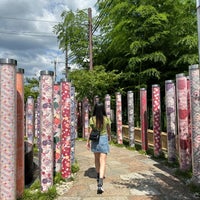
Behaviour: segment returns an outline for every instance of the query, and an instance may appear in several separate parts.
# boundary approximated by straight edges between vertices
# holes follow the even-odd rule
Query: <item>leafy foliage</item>
[[[71,80],[73,85],[75,86],[77,94],[77,100],[81,100],[85,98],[86,97],[88,98],[90,102],[92,102],[95,95],[97,95],[101,98],[103,99],[108,92],[112,92],[116,90],[115,86],[116,86],[120,77],[121,73],[117,73],[117,71],[115,70],[108,72],[106,72],[104,67],[102,66],[95,66],[93,70],[87,71],[89,70],[75,70],[71,72],[70,71],[69,77]]]
[[[36,101],[36,99],[39,93],[39,83],[38,79],[34,78],[26,78],[26,81],[24,87],[24,95],[25,101],[24,99],[25,103],[28,97],[28,96],[32,96]]]
[[[159,84],[161,87],[161,96],[164,96],[164,81],[170,79],[175,79],[175,75],[179,73],[188,72],[188,66],[192,64],[198,63],[198,43],[196,11],[195,0],[156,0],[152,1],[146,0],[141,1],[137,0],[97,0],[96,7],[99,14],[93,21],[95,29],[99,32],[93,36],[93,60],[94,66],[104,66],[104,72],[107,73],[117,70],[121,74],[118,80],[108,86],[109,81],[101,76],[87,71],[73,72],[72,78],[78,94],[79,100],[86,96],[91,99],[95,95],[100,95],[102,98],[105,93],[113,94],[117,91],[124,91],[124,93],[130,90],[136,93],[135,98],[136,105],[139,105],[139,88],[146,87],[149,92],[152,84]],[[83,62],[83,58],[87,57],[88,49],[87,27],[86,29],[87,20],[86,11],[84,15],[77,11],[73,13],[69,12],[63,13],[64,22],[60,24],[61,31],[56,30],[58,35],[58,40],[64,44],[64,50],[69,46],[75,55],[73,62],[84,68],[88,68],[88,63]],[[150,101],[151,95],[148,95],[148,101]],[[71,30],[70,34],[65,34]],[[68,13],[71,17],[72,18],[68,18]],[[135,113],[139,113],[138,109]]]
[[[84,59],[88,57],[88,36],[87,32],[88,28],[87,22],[88,24],[88,18],[86,10],[78,10],[75,12],[71,11],[64,11],[61,15],[62,19],[63,17],[63,22],[58,24],[59,25],[54,26],[54,33],[56,33],[59,41],[59,47],[64,51],[70,52],[69,59],[71,63],[75,63],[80,66],[82,66]]]

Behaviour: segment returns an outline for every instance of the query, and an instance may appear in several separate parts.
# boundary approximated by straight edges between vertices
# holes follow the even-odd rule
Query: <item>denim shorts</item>
[[[95,153],[105,153],[105,154],[109,153],[109,149],[110,151],[109,146],[108,140],[108,136],[107,134],[105,135],[101,135],[98,142],[94,141],[91,142],[91,151]]]

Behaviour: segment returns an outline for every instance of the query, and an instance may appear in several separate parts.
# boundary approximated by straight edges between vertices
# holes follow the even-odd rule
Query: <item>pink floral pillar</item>
[[[109,94],[106,94],[105,99],[105,108],[106,114],[109,119],[111,119],[111,99]]]
[[[190,93],[191,91],[191,114],[192,134],[192,170],[193,174],[192,177],[192,181],[197,184],[200,184],[200,105],[200,81],[199,66],[197,65],[193,65],[189,66],[190,88],[191,88]]]
[[[190,136],[188,126],[188,108],[187,89],[187,80],[186,76],[183,75],[185,74],[177,74],[176,77],[177,100],[177,109],[178,117],[177,115],[178,121],[178,128],[179,148],[179,157],[180,169],[184,171],[187,170],[189,170],[191,167],[191,156],[190,151],[191,153],[190,144]]]
[[[168,162],[172,163],[176,161],[177,160],[176,155],[176,137],[177,133],[176,124],[177,124],[176,117],[176,96],[175,85],[173,81],[171,80],[166,80],[165,83],[165,96],[166,112],[167,130],[167,137],[168,155]]]
[[[53,88],[54,90],[53,95],[53,99],[54,117],[53,131],[54,133],[54,166],[55,172],[60,172],[61,170],[61,94],[60,85],[59,83],[55,83]]]
[[[61,173],[63,178],[69,178],[71,175],[71,131],[70,107],[71,106],[70,93],[71,84],[69,82],[63,81],[61,83],[61,152],[62,156],[61,167]]]
[[[17,189],[17,197],[21,197],[24,191],[24,187],[25,183],[24,178],[25,180],[24,173],[24,69],[20,68],[17,69],[16,80],[17,98],[17,160],[16,158],[17,166],[17,177],[16,175],[17,186],[16,191]]]
[[[161,152],[162,152],[161,137],[161,117],[160,100],[160,86],[156,84],[154,85],[152,85],[152,104],[153,122],[154,144],[154,155],[155,157],[160,156]]]
[[[129,143],[130,147],[135,147],[134,132],[134,95],[132,91],[128,91],[127,93],[127,97],[128,111],[128,118],[129,134]]]
[[[83,119],[83,138],[87,138],[89,133],[89,129],[88,131],[89,125],[89,102],[87,98],[86,97],[83,101],[82,105],[84,106],[82,106],[83,112],[82,111]]]
[[[54,151],[53,146],[53,77],[54,73],[51,71],[41,71],[40,74],[40,95],[41,99],[40,104],[40,151],[40,171],[41,187],[41,191],[46,192],[53,184],[53,161],[54,163],[53,156]]]
[[[76,120],[76,110],[75,95],[75,87],[71,86],[71,108],[70,113],[71,129],[71,165],[75,163],[75,146],[76,130],[75,131],[76,124],[75,126]]]
[[[117,140],[118,144],[123,144],[122,131],[122,104],[121,95],[118,91],[116,94],[116,117],[117,133]]]
[[[191,113],[190,115],[191,111],[191,102],[190,95],[191,97],[190,92],[190,80],[188,75],[187,78],[187,100],[188,104],[187,102],[188,108],[188,126],[189,142],[189,146],[191,158],[192,160],[192,149],[191,142],[192,134],[191,125],[192,127],[191,122]]]
[[[142,150],[146,151],[148,148],[147,131],[147,92],[145,88],[141,88],[140,91],[140,114],[141,126],[141,130],[142,146]]]
[[[34,117],[34,98],[31,96],[30,95],[27,99],[26,106],[26,132],[27,140],[29,144],[33,145],[34,141],[34,120],[35,122]]]
[[[17,61],[12,59],[0,59],[0,117],[0,128],[1,132],[0,137],[0,191],[0,199],[5,200],[16,200],[16,151],[17,129],[16,125],[17,121],[17,102],[16,79],[16,69]]]
[[[35,136],[37,136],[37,143],[39,148],[40,144],[39,146],[40,134],[40,98],[38,95],[37,100],[36,114],[35,117],[36,115],[35,122],[36,120]]]

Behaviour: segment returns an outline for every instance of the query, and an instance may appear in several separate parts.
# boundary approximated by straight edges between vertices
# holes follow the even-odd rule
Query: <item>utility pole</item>
[[[196,0],[197,15],[197,21],[198,35],[198,46],[199,60],[199,64],[200,62],[200,0]]]
[[[64,62],[58,62],[58,59],[55,59],[55,60],[50,63],[54,63],[54,80],[56,83],[57,75],[57,64],[62,63]]]
[[[92,9],[90,8],[88,8],[88,12],[89,24],[89,70],[93,70],[93,58],[92,49],[93,51],[92,42]]]
[[[68,68],[69,70],[68,65],[68,47],[66,47],[65,56],[65,76],[67,80],[68,72]]]

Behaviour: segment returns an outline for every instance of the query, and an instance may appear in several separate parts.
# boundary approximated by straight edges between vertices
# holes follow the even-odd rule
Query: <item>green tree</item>
[[[85,58],[88,58],[88,15],[86,10],[78,10],[75,12],[71,11],[64,11],[61,15],[63,22],[60,23],[55,26],[54,27],[54,32],[57,36],[59,43],[59,48],[63,50],[63,51],[67,51],[69,54],[68,60],[72,63],[79,65],[79,67],[84,67],[85,62],[83,62]]]
[[[100,59],[96,58],[97,64],[102,61],[107,70],[117,69],[123,72],[124,79],[120,84],[129,90],[130,89],[134,90],[141,87],[145,87],[154,83],[160,82],[176,76],[174,74],[188,70],[188,65],[197,62],[197,43],[196,22],[195,1],[181,0],[174,1],[170,0],[163,1],[161,0],[150,1],[146,0],[142,1],[134,0],[133,1],[127,0],[101,0],[97,3],[102,20],[100,24],[101,36],[103,35],[101,52]],[[125,87],[126,84],[130,87]]]
[[[92,104],[94,97],[94,96],[98,95],[99,96],[101,100],[103,100],[106,94],[113,94],[116,90],[116,85],[117,85],[121,75],[121,73],[117,73],[117,71],[113,70],[109,72],[105,71],[105,68],[102,66],[95,66],[93,70],[84,70],[86,69],[79,70],[75,70],[69,73],[69,77],[76,89],[77,95],[77,100],[81,101],[82,100],[86,97],[88,98],[91,104]]]
[[[101,54],[95,57],[96,64],[103,63],[107,70],[117,69],[123,73],[123,79],[119,82],[120,86],[118,87],[123,87],[125,91],[131,90],[135,92],[136,104],[139,100],[139,88],[144,87],[148,88],[148,105],[151,105],[151,85],[157,83],[161,85],[161,94],[164,98],[164,82],[168,79],[175,79],[175,74],[189,71],[188,70],[188,65],[198,62],[197,39],[197,33],[196,10],[195,1],[183,0],[173,1],[175,0],[156,0],[152,1],[146,0],[141,1],[137,0],[98,0],[97,5],[101,18],[100,28],[102,45],[98,53]],[[139,106],[135,105],[137,109]]]
[[[39,94],[39,83],[38,79],[34,78],[26,78],[25,84],[24,87],[24,99],[25,103],[26,101],[28,97],[28,96],[32,96],[34,99],[35,100],[36,100]]]

